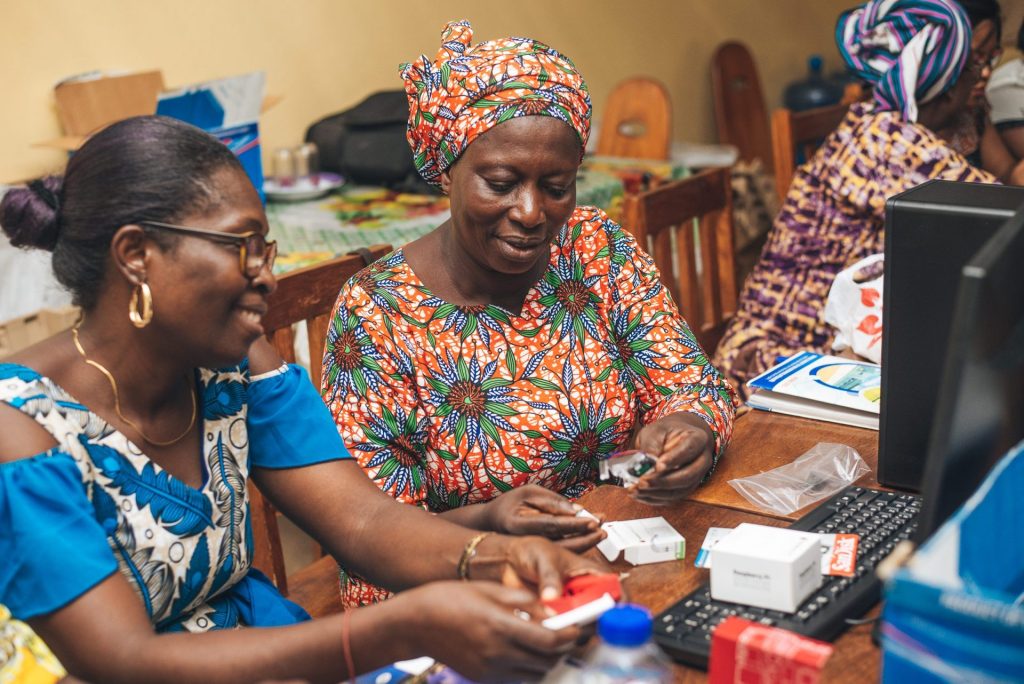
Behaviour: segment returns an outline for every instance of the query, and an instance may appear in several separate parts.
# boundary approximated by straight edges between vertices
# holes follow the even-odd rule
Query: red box
[[[726,619],[713,631],[709,671],[709,684],[818,684],[823,666],[834,651],[831,644],[808,638],[783,629],[763,625],[733,616]]]

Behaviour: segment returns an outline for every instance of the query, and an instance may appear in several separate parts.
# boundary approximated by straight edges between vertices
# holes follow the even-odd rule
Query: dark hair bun
[[[62,176],[49,176],[33,182],[28,186],[11,188],[4,196],[0,206],[0,224],[14,246],[38,248],[52,252],[56,244],[59,232],[59,202],[62,186]]]

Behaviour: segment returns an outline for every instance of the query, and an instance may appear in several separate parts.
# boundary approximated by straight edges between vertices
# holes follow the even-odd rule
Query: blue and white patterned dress
[[[59,609],[119,570],[139,595],[158,631],[202,631],[246,625],[280,625],[309,618],[301,608],[283,598],[262,574],[251,568],[252,542],[246,485],[251,465],[271,468],[298,466],[348,457],[331,418],[302,370],[290,366],[250,381],[247,363],[229,370],[196,370],[201,405],[203,483],[197,490],[162,469],[128,439],[51,380],[24,366],[0,363],[0,400],[34,418],[59,444],[45,453],[0,465],[0,581],[0,603],[6,603],[17,618],[26,619]]]

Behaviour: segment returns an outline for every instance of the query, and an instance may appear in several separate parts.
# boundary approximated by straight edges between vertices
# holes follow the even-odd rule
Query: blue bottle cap
[[[823,65],[823,58],[819,55],[815,54],[810,56],[808,60],[808,64],[810,72],[816,74],[821,72]]]
[[[598,622],[598,633],[602,640],[611,645],[628,647],[643,645],[651,636],[653,619],[651,613],[645,608],[632,604],[623,604],[606,611],[600,618]]]

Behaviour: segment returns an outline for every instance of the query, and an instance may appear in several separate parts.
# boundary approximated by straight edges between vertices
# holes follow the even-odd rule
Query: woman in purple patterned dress
[[[715,364],[744,395],[744,383],[774,365],[777,358],[803,350],[826,352],[834,334],[824,320],[824,303],[836,273],[867,255],[883,251],[884,203],[890,197],[932,179],[993,183],[997,179],[972,165],[934,132],[945,128],[963,110],[991,55],[971,53],[971,29],[965,12],[951,0],[881,2],[874,0],[839,17],[836,40],[847,63],[874,86],[874,101],[855,104],[811,160],[798,169],[757,264],[745,282],[737,312],[716,351]],[[877,43],[879,34],[893,38],[883,47]],[[913,90],[901,85],[917,75]]]

